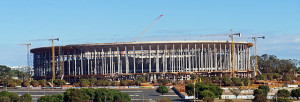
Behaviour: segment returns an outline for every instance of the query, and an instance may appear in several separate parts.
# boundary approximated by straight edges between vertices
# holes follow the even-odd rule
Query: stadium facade
[[[63,78],[70,81],[74,79],[93,77],[98,78],[109,78],[115,80],[127,78],[133,79],[138,76],[146,76],[147,80],[154,80],[160,78],[176,79],[181,80],[189,79],[191,74],[196,74],[204,76],[220,76],[233,74],[232,73],[231,41],[152,41],[148,42],[127,42],[105,43],[83,44],[59,46],[55,46],[55,69],[56,77]],[[250,53],[250,49],[253,44],[248,42],[240,41],[235,41],[235,72],[236,77],[253,77],[254,73],[254,69],[251,64]],[[31,52],[34,57],[33,61],[34,73],[36,79],[52,78],[52,53],[51,47],[32,48]]]

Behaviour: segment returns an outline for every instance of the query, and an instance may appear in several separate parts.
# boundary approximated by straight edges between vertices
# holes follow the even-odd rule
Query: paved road
[[[184,99],[182,99],[171,89],[169,89],[169,93],[162,95],[156,92],[155,89],[117,89],[125,93],[127,93],[131,96],[132,102],[153,102],[157,100],[159,98],[167,97],[173,101],[184,101]],[[34,101],[37,101],[38,98],[42,96],[47,95],[61,94],[66,91],[62,89],[51,89],[43,90],[45,89],[39,90],[35,90],[17,89],[8,89],[8,91],[15,93],[19,95],[22,95],[26,93],[30,93],[32,96]],[[0,89],[0,91],[4,91],[4,89]]]

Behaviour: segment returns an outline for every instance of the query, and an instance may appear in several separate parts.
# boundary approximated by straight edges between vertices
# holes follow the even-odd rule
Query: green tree
[[[91,88],[81,88],[80,91],[82,92],[84,96],[88,96],[89,98],[87,99],[91,100],[94,100],[95,94],[94,90],[95,92],[95,90]]]
[[[298,100],[300,96],[300,88],[296,89],[294,89],[291,91],[291,95],[292,97],[296,97],[297,99]]]
[[[103,88],[98,88],[100,89],[96,89],[95,92],[95,96],[94,101],[97,102],[113,102],[114,98],[113,94],[109,89]]]
[[[67,89],[65,93],[64,91],[64,98],[65,102],[79,102],[88,101],[89,100],[89,96],[82,93],[80,89]]]
[[[160,85],[156,90],[156,92],[161,93],[163,96],[164,93],[168,93],[169,91],[167,87],[162,85]]]
[[[31,102],[32,100],[32,96],[29,94],[27,93],[21,96],[21,102]]]
[[[258,88],[258,89],[262,89],[264,91],[264,95],[267,95],[268,94],[270,90],[269,86],[264,85],[260,85]]]
[[[189,84],[185,86],[185,92],[188,94],[186,95],[192,96],[190,95],[194,95],[194,85],[193,84]]]
[[[10,98],[8,99],[10,100],[12,101],[10,102],[19,102],[20,98],[19,96],[13,93],[6,91],[1,91],[0,93],[0,97],[2,97],[6,99],[7,99],[6,97]]]
[[[0,98],[1,102],[11,102],[10,98],[6,96],[0,96]]]
[[[277,94],[278,97],[282,97],[286,98],[291,96],[291,94],[288,90],[284,89],[280,89],[282,90],[278,90],[276,94]]]
[[[38,102],[54,102],[54,100],[51,95],[47,95],[40,97],[38,100]]]
[[[266,97],[267,96],[266,92],[262,89],[255,89],[253,93],[253,96],[262,95]]]
[[[215,99],[215,94],[212,92],[208,90],[203,90],[205,91],[201,91],[198,95],[197,97],[200,99],[204,99],[205,97],[209,97],[213,99]]]
[[[222,81],[225,86],[231,86],[233,84],[232,80],[228,78],[224,78]]]

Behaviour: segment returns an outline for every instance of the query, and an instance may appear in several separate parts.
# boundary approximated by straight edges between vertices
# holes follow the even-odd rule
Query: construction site
[[[160,78],[164,78],[176,80],[185,80],[189,79],[191,74],[195,74],[203,76],[222,76],[226,74],[236,77],[254,77],[254,69],[251,64],[250,53],[250,48],[253,44],[248,42],[238,41],[234,42],[234,57],[232,57],[232,51],[231,42],[227,41],[154,41],[150,42],[130,42],[108,43],[82,44],[75,45],[55,46],[55,51],[54,62],[53,60],[51,47],[44,47],[31,49],[31,53],[33,53],[34,78],[38,79],[51,78],[53,70],[53,64],[54,66],[55,77],[71,81],[74,79],[92,77],[99,78],[103,78],[115,80],[126,79],[133,79],[141,75],[146,76],[147,80],[151,81]],[[234,69],[232,69],[233,65],[235,65]]]

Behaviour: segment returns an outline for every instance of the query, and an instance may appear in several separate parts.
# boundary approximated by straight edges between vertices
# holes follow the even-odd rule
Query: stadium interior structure
[[[147,42],[126,42],[106,43],[82,44],[59,46],[55,46],[55,76],[71,82],[80,78],[90,78],[88,77],[102,78],[114,80],[127,79],[134,79],[138,76],[145,76],[147,80],[151,81],[160,78],[165,78],[177,80],[185,80],[190,78],[191,74],[196,74],[209,77],[212,76],[216,76],[231,75],[232,73],[231,41],[151,41]],[[254,68],[251,64],[250,53],[250,48],[254,44],[244,41],[234,41],[235,61],[235,77],[254,77]],[[51,47],[32,48],[31,52],[35,58],[33,60],[34,74],[35,79],[50,79],[52,75],[52,52]]]

